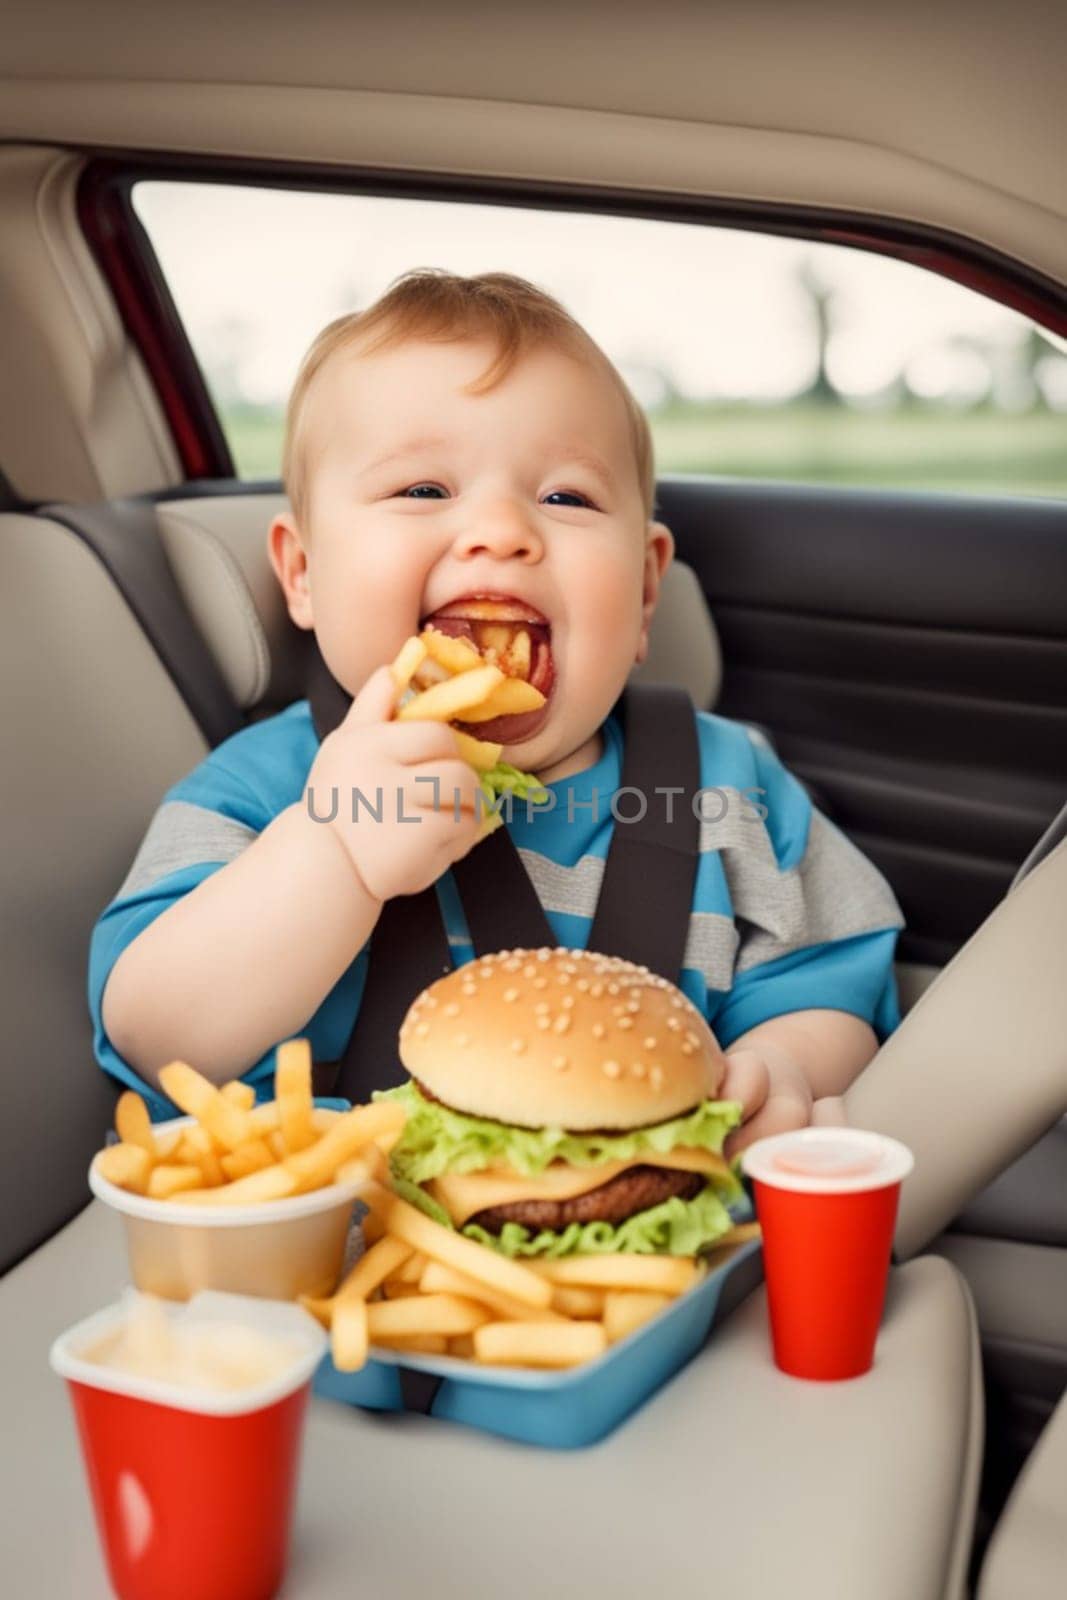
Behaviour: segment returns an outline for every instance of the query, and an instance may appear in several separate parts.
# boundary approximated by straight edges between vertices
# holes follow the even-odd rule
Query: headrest
[[[267,531],[273,518],[287,506],[281,493],[199,497],[161,502],[156,508],[161,537],[183,596],[236,701],[245,710],[266,713],[280,709],[305,695],[311,644],[309,637],[291,623],[267,555]],[[694,571],[676,560],[665,576],[651,632],[648,659],[631,674],[635,681],[676,683],[688,689],[698,707],[709,710],[717,701],[721,680],[721,657],[717,633]]]

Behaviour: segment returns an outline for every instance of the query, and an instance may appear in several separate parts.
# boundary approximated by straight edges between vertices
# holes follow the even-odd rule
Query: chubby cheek
[[[349,692],[355,694],[372,671],[393,658],[406,637],[416,630],[421,589],[419,577],[408,564],[389,558],[388,549],[366,547],[361,540],[360,551],[331,552],[311,570],[311,597],[316,637],[330,671]]]
[[[574,574],[568,581],[567,669],[574,673],[579,682],[617,684],[625,677],[633,663],[641,623],[641,572],[637,564],[589,563],[589,567],[580,574]]]

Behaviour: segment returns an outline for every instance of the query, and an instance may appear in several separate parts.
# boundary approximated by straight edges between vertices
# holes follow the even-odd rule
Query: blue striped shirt
[[[862,1017],[883,1040],[899,1021],[893,966],[894,945],[903,919],[886,881],[858,849],[812,805],[807,793],[759,736],[740,724],[702,711],[697,717],[701,760],[700,852],[681,978],[681,987],[703,1011],[723,1047],[768,1018],[806,1008],[836,1008]],[[241,852],[283,809],[301,800],[319,745],[306,700],[227,739],[164,797],[123,885],[94,928],[90,954],[89,993],[98,1062],[108,1073],[145,1094],[156,1116],[173,1109],[117,1054],[102,1024],[102,996],[109,973],[120,954],[154,918]],[[619,789],[624,738],[617,719],[610,716],[603,727],[603,754],[592,767],[547,786],[552,798],[544,807],[515,803],[506,822],[559,944],[574,948],[587,945],[612,832],[646,804],[669,807],[680,802],[661,790],[647,797]],[[316,1060],[341,1057],[358,1014],[367,971],[368,943],[299,1032],[310,1039]],[[454,879],[446,872],[436,884],[454,962],[459,966],[473,955]],[[265,1091],[273,1078],[273,1049],[244,1074],[247,1081]]]

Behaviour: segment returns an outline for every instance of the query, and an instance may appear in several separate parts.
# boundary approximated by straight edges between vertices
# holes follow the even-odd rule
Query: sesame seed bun
[[[408,1071],[438,1099],[459,1111],[522,1127],[560,1126],[569,1130],[622,1129],[665,1121],[717,1096],[725,1069],[722,1052],[702,1015],[673,983],[627,961],[590,952],[547,948],[503,951],[474,960],[433,983],[415,999],[400,1028],[400,1057]]]

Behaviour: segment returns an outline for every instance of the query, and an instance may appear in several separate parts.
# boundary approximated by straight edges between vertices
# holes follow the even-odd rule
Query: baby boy
[[[165,1110],[156,1073],[179,1056],[215,1080],[269,1081],[276,1043],[306,1034],[318,1060],[340,1057],[356,1022],[372,934],[385,902],[436,885],[445,909],[450,866],[478,845],[484,822],[476,772],[459,758],[455,734],[440,722],[393,720],[397,694],[386,662],[429,621],[477,635],[487,619],[504,641],[533,637],[521,668],[546,695],[544,707],[477,728],[554,793],[553,808],[516,808],[507,824],[560,944],[584,945],[614,821],[605,800],[619,786],[624,733],[612,711],[634,663],[642,661],[673,537],[654,516],[655,472],[648,422],[608,358],[557,302],[524,280],[496,272],[468,278],[422,269],[402,276],[370,309],[330,324],[305,357],[288,409],[284,475],[291,508],[270,527],[269,554],[294,625],[313,632],[327,668],[354,700],[342,723],[320,742],[306,700],[231,737],[164,798],[126,881],[94,930],[89,986],[100,1064]],[[740,831],[704,825],[681,981],[729,1055],[723,1095],[740,1100],[747,1116],[730,1153],[757,1136],[836,1117],[835,1102],[898,1021],[892,963],[900,910],[878,872],[817,810],[765,743],[742,725],[699,711],[701,784],[727,795],[760,794],[761,806]],[[306,805],[307,792],[351,791],[402,796],[373,823],[341,805],[327,824]],[[461,929],[451,940],[455,960],[470,956]]]

